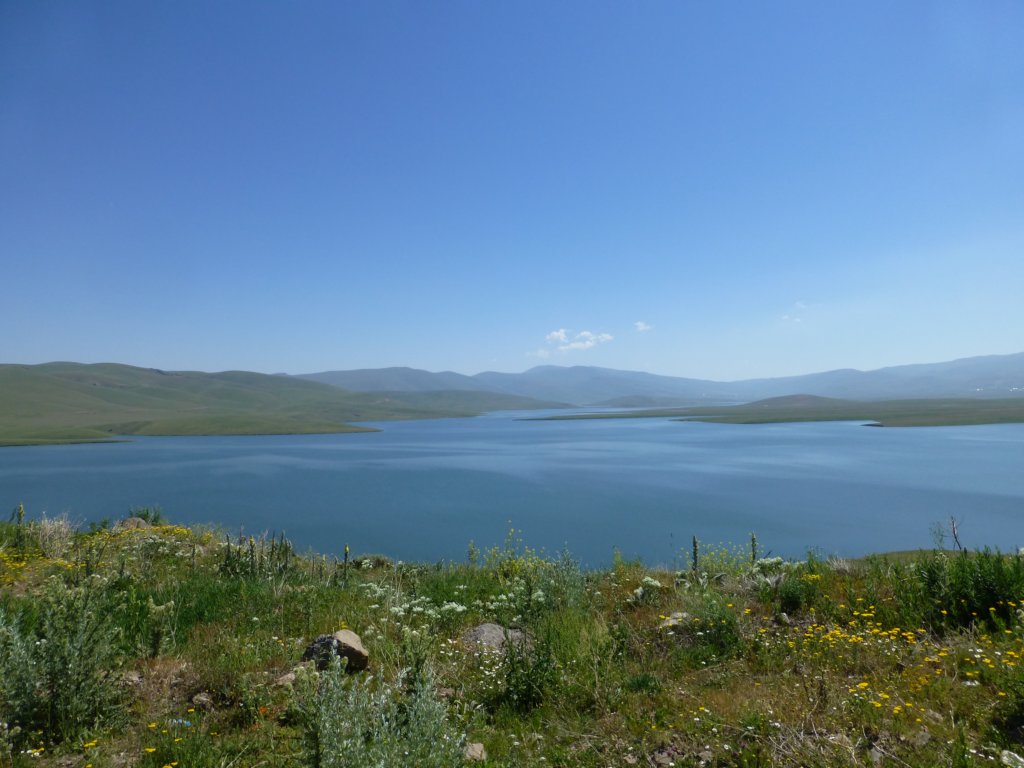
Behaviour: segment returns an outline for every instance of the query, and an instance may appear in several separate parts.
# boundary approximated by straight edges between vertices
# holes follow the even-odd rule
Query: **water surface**
[[[1013,549],[1024,542],[1024,424],[925,428],[867,428],[855,423],[736,425],[684,423],[663,419],[527,422],[507,413],[467,419],[380,423],[378,433],[301,436],[141,438],[125,443],[0,449],[0,503],[10,508],[23,501],[30,514],[64,512],[81,522],[122,517],[132,506],[159,505],[171,520],[188,524],[214,522],[234,532],[284,531],[299,547],[337,554],[347,542],[355,552],[381,552],[403,560],[463,559],[470,539],[483,547],[502,542],[510,525],[522,531],[527,544],[551,552],[564,548],[592,566],[610,561],[613,551],[663,565],[676,563],[694,535],[707,542],[746,542],[755,531],[765,549],[799,557],[811,547],[821,554],[855,556],[874,551],[931,547],[934,527],[956,517],[965,544]]]

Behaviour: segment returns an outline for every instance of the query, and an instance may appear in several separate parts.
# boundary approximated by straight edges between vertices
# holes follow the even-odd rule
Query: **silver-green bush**
[[[463,765],[464,738],[448,720],[444,704],[437,699],[429,670],[415,678],[404,672],[393,685],[370,677],[353,678],[345,674],[341,665],[335,662],[321,675],[319,680],[307,686],[303,708],[307,763],[314,768],[388,768],[399,765],[419,766],[423,768],[452,768]]]

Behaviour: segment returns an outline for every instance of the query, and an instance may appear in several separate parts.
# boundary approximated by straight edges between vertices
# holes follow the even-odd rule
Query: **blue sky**
[[[511,2],[133,2],[1,2],[0,14],[0,362],[111,361],[172,369],[304,372],[397,365],[464,372],[519,371],[538,364],[593,365],[720,379],[796,374],[842,367],[866,368],[1024,351],[1024,4],[1017,2]]]

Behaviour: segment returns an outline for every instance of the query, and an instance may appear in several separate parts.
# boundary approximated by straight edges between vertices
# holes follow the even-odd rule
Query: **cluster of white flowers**
[[[507,585],[506,590],[488,599],[474,601],[471,606],[482,613],[491,615],[501,623],[514,625],[522,622],[524,612],[535,606],[545,604],[547,597],[544,591],[539,588],[531,589],[521,577],[516,577]]]
[[[385,623],[389,622],[398,627],[419,628],[463,614],[468,610],[467,606],[450,600],[439,605],[425,595],[407,599],[400,590],[386,584],[367,582],[359,586],[367,596],[375,601],[368,607],[374,611],[383,611],[384,615],[380,619]],[[371,625],[372,630],[377,629]]]

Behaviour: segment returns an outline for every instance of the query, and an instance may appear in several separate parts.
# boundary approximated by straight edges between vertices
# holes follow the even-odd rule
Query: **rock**
[[[914,735],[911,741],[914,747],[921,748],[927,745],[932,739],[931,733],[927,730],[923,728]]]
[[[213,708],[213,700],[211,695],[207,692],[199,692],[192,697],[191,702],[197,709],[210,710]]]
[[[114,525],[114,531],[119,531],[139,529],[149,528],[152,526],[145,520],[136,516],[132,516],[120,521]]]
[[[869,752],[869,757],[871,760],[873,765],[877,766],[881,766],[884,758],[884,754],[877,746],[873,746]]]
[[[438,698],[447,700],[449,699],[453,699],[457,697],[457,693],[454,688],[446,687],[438,687],[436,690],[436,694]]]
[[[293,670],[282,675],[275,680],[273,684],[276,687],[284,687],[291,686],[296,681],[296,674]]]
[[[854,745],[846,734],[842,733],[838,733],[828,736],[828,741],[843,749],[844,749],[852,754],[854,753]]]
[[[515,629],[509,629],[494,623],[483,623],[464,632],[461,637],[463,644],[474,644],[493,651],[500,651],[504,649],[506,640],[517,646],[522,645],[525,641],[525,636],[522,631]]]
[[[1024,768],[1024,758],[1008,750],[1003,750],[1000,754],[1000,761],[1004,766],[1008,766],[1011,768]]]
[[[350,630],[343,629],[331,635],[325,634],[317,637],[305,650],[302,657],[303,661],[314,660],[318,670],[326,670],[332,655],[336,655],[347,660],[346,671],[351,672],[359,671],[367,668],[369,660],[369,654],[358,635]]]
[[[788,616],[785,612],[780,612],[776,617],[776,622],[781,625],[786,626],[791,626],[792,622]]]
[[[486,751],[484,745],[478,742],[473,742],[471,743],[467,743],[464,748],[464,759],[469,761],[480,762],[486,761],[487,757]]]

